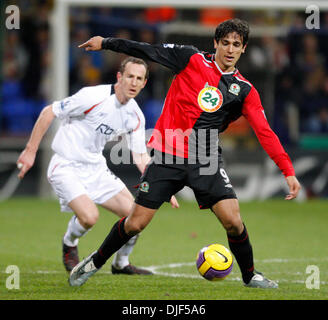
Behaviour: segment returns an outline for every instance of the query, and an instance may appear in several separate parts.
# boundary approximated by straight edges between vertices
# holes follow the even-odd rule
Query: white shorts
[[[50,161],[47,172],[48,180],[59,199],[62,212],[72,212],[71,208],[67,204],[79,196],[85,194],[89,196],[96,204],[101,204],[113,197],[125,188],[125,184],[109,170],[105,162],[98,164],[87,164],[66,159],[61,157],[57,154],[55,154]]]

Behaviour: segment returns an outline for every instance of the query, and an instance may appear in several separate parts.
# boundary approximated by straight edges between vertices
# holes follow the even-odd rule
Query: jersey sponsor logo
[[[105,124],[100,124],[96,129],[96,131],[98,131],[103,134],[108,135],[112,134],[114,131],[114,129],[113,129],[109,126]]]
[[[207,112],[212,113],[216,111],[222,106],[223,100],[223,96],[221,92],[218,88],[211,86],[206,83],[203,89],[199,92],[198,97],[198,104],[203,111]]]
[[[149,183],[146,181],[142,182],[139,186],[139,190],[143,192],[147,192],[146,193],[149,191]]]
[[[229,92],[233,94],[238,96],[240,91],[240,86],[236,83],[232,83],[229,88]]]

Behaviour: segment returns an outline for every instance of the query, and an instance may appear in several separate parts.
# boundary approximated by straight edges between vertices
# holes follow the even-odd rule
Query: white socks
[[[77,246],[80,237],[81,237],[87,233],[90,229],[85,229],[79,222],[76,216],[74,215],[71,219],[68,224],[68,227],[63,240],[66,245],[72,247]]]
[[[139,234],[138,234],[133,237],[124,245],[118,250],[114,256],[112,264],[115,267],[119,269],[122,269],[129,264],[129,256],[131,253],[134,247],[139,236]]]
[[[68,227],[63,239],[64,243],[68,246],[73,247],[78,245],[79,238],[86,234],[90,229],[85,229],[79,222],[75,215],[69,220]],[[112,264],[118,269],[122,269],[129,264],[129,257],[134,247],[139,236],[139,233],[133,237],[124,245],[118,250],[114,256]]]

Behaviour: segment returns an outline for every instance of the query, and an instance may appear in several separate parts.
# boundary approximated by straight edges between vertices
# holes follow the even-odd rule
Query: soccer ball
[[[229,275],[232,270],[233,266],[233,258],[230,252],[227,248],[220,244],[212,244],[203,248],[199,251],[196,263],[199,273],[206,279],[211,281],[222,280]]]

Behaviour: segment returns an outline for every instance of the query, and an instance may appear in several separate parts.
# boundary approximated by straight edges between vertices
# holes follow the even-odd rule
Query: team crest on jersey
[[[149,183],[146,181],[145,181],[141,183],[139,187],[139,190],[143,192],[148,192],[149,190]]]
[[[240,86],[236,83],[232,83],[229,88],[229,92],[235,95],[238,95],[240,91]]]
[[[61,110],[64,110],[67,104],[68,105],[70,102],[70,100],[66,99],[62,101],[61,102],[60,104]]]
[[[220,90],[216,87],[211,86],[206,83],[203,89],[199,92],[198,97],[198,104],[202,110],[206,111],[211,113],[216,111],[222,106],[223,100],[223,96]]]

